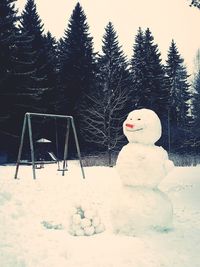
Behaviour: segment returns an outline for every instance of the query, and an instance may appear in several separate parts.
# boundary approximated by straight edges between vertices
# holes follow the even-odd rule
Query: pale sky
[[[87,17],[87,22],[89,26],[89,31],[93,37],[95,52],[100,51],[102,44],[102,38],[105,31],[105,27],[110,20],[113,24],[118,36],[119,43],[122,47],[125,54],[130,58],[133,52],[133,47],[135,36],[139,27],[145,30],[148,26],[154,37],[154,41],[158,46],[161,53],[161,56],[165,63],[167,52],[172,39],[174,39],[181,55],[184,59],[189,73],[191,73],[194,66],[194,61],[198,48],[200,48],[200,32],[199,28],[200,22],[200,10],[189,6],[190,1],[186,0],[99,0],[79,0],[80,3]],[[67,27],[69,19],[77,2],[76,0],[35,0],[38,13],[44,24],[45,31],[49,30],[57,39],[63,36],[64,31]],[[16,7],[21,11],[24,7],[26,0],[16,0]]]

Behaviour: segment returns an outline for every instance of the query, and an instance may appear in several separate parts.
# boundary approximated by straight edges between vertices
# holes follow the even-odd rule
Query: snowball
[[[105,231],[105,227],[104,224],[100,223],[99,225],[95,227],[95,230],[96,234],[101,233],[104,231]]]
[[[85,234],[83,229],[81,227],[80,229],[78,229],[75,231],[75,235],[78,236],[84,236],[84,234]]]
[[[69,231],[68,231],[71,235],[78,236],[83,236],[84,235],[84,231],[82,227],[81,228],[80,224],[74,224],[72,223],[69,227]]]
[[[81,220],[81,218],[80,214],[74,214],[72,217],[72,222],[75,224],[80,224]]]
[[[92,226],[88,227],[85,227],[84,229],[85,235],[90,236],[94,234],[95,232],[95,228]]]
[[[83,218],[82,220],[81,218],[81,227],[83,227],[83,228],[91,226],[91,220],[87,218]]]
[[[76,231],[81,229],[80,225],[72,224],[71,227],[72,231],[76,232]]]
[[[71,223],[69,226],[69,232],[71,235],[78,236],[84,236],[82,235],[90,236],[96,233],[98,233],[102,232],[100,224],[100,218],[97,214],[97,211],[92,207],[88,205],[83,207],[83,205],[77,205],[75,209],[75,215],[74,213],[71,217]],[[96,229],[95,227],[100,227]],[[86,209],[83,208],[85,207]]]

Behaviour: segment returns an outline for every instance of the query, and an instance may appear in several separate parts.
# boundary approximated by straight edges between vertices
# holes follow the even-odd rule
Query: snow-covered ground
[[[160,189],[167,193],[173,204],[174,210],[174,230],[165,233],[155,232],[148,232],[134,236],[128,236],[113,234],[109,218],[109,212],[113,197],[119,188],[119,180],[115,168],[101,167],[85,167],[86,179],[83,180],[78,162],[72,160],[69,164],[69,171],[63,176],[56,171],[57,167],[53,164],[36,171],[37,179],[32,180],[32,171],[30,166],[20,166],[18,179],[14,179],[15,166],[0,166],[0,267],[110,267],[200,267],[200,166],[194,167],[176,167],[160,185]],[[70,235],[68,231],[69,219],[75,206],[80,204],[84,206],[95,207],[100,215],[107,229],[102,233],[91,236],[84,236],[80,237]]]

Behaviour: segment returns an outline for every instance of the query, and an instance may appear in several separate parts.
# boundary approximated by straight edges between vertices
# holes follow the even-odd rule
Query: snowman
[[[166,194],[158,189],[158,185],[174,166],[172,162],[168,158],[167,152],[161,147],[155,145],[155,143],[161,136],[161,125],[160,120],[154,111],[147,109],[139,109],[131,112],[123,124],[123,131],[129,142],[128,144],[123,147],[118,156],[116,166],[121,182],[120,190],[116,194],[113,201],[111,212],[111,218],[114,230],[117,233],[121,233],[129,235],[137,235],[139,232],[150,229],[155,229],[161,231],[166,231],[172,228],[172,218],[173,212],[172,205]]]

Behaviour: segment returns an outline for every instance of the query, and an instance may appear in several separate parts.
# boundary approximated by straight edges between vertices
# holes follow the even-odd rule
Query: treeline
[[[45,35],[42,22],[38,14],[34,0],[28,0],[20,16],[15,7],[15,0],[0,0],[0,151],[6,151],[15,158],[19,142],[24,114],[30,112],[50,113],[70,115],[74,116],[82,152],[107,151],[111,158],[111,153],[118,150],[126,142],[122,132],[122,123],[124,119],[131,110],[141,108],[149,108],[156,111],[162,122],[163,128],[163,135],[159,143],[165,147],[168,151],[178,153],[199,153],[200,146],[200,72],[196,73],[192,87],[188,81],[188,76],[184,61],[179,52],[176,43],[172,40],[168,52],[166,63],[162,64],[161,55],[149,28],[145,29],[139,28],[133,41],[133,53],[131,58],[127,59],[119,43],[117,34],[111,21],[107,24],[102,40],[102,50],[98,53],[94,51],[93,40],[89,32],[89,27],[87,23],[87,18],[81,5],[77,3],[72,13],[63,37],[58,42],[48,31]],[[41,137],[55,138],[55,128],[48,122],[35,120],[34,139]],[[56,132],[57,137],[62,144],[63,133],[58,136]],[[64,129],[63,123],[57,125],[60,130]]]

